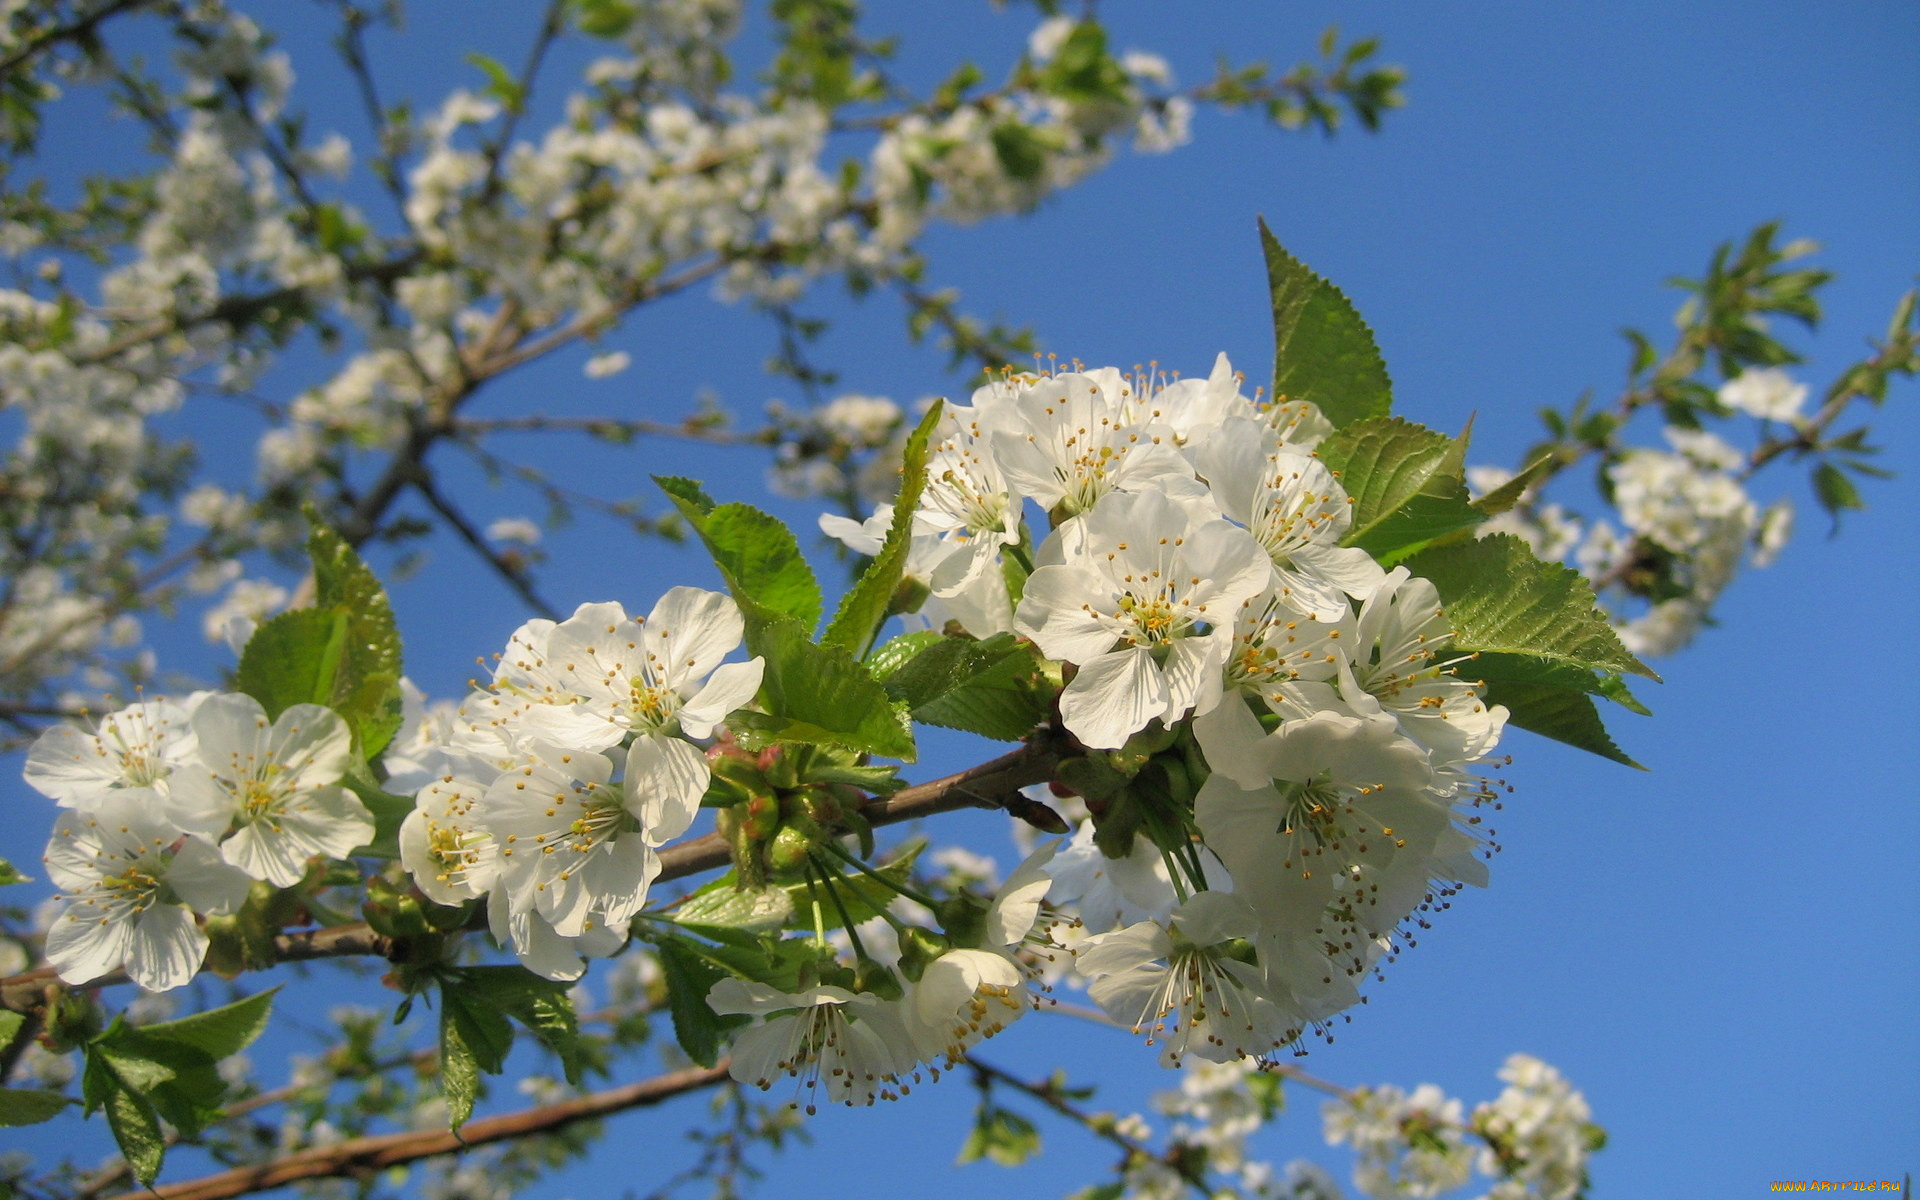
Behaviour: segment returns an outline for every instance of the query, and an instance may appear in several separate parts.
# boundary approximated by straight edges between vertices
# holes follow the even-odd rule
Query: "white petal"
[[[1167,689],[1163,678],[1146,647],[1130,647],[1098,655],[1080,664],[1079,671],[1060,696],[1060,710],[1065,726],[1088,747],[1103,749],[1120,748],[1130,736],[1167,710]]]
[[[108,974],[123,965],[133,933],[133,923],[124,919],[103,918],[99,908],[81,903],[69,903],[52,921],[46,935],[44,953],[62,980],[73,985],[85,984]]]
[[[641,735],[628,748],[624,786],[626,808],[641,820],[646,840],[656,847],[686,831],[692,822],[712,776],[703,753],[688,742],[663,735]]]
[[[726,664],[717,668],[703,688],[679,710],[678,717],[681,728],[689,737],[704,738],[711,734],[713,726],[741,707],[751,702],[760,688],[765,666],[765,660],[757,657],[745,662]]]
[[[195,912],[206,915],[227,915],[245,903],[251,882],[246,873],[225,862],[216,848],[196,838],[188,837],[175,852],[166,874],[166,884]]]
[[[741,643],[745,622],[735,601],[723,593],[683,586],[670,589],[657,603],[643,625],[647,647],[662,657],[666,667],[662,682],[677,687],[705,676]]]
[[[156,992],[173,989],[192,981],[205,957],[209,942],[185,907],[179,905],[161,904],[149,909],[137,919],[133,936],[129,944],[126,965],[128,976],[142,988]]]

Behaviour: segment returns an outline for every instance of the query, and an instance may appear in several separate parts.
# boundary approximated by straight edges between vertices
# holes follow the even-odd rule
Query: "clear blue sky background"
[[[1198,82],[1217,54],[1293,62],[1328,21],[1384,38],[1384,57],[1409,68],[1408,104],[1373,138],[1353,131],[1330,142],[1203,114],[1192,146],[1164,158],[1127,159],[1028,218],[940,232],[928,242],[935,277],[977,310],[1037,325],[1048,349],[1093,363],[1159,362],[1199,372],[1223,349],[1257,381],[1269,370],[1271,343],[1253,221],[1261,213],[1294,253],[1344,287],[1377,331],[1406,417],[1450,430],[1476,415],[1476,460],[1512,464],[1536,432],[1535,409],[1617,389],[1626,359],[1623,324],[1663,337],[1678,296],[1659,281],[1702,269],[1712,246],[1771,218],[1826,245],[1820,262],[1837,273],[1822,334],[1801,340],[1816,388],[1864,350],[1920,267],[1920,8],[1895,0],[1817,6],[1768,0],[1656,3],[1297,6],[1221,0],[1205,4],[1103,4],[1117,44],[1166,53],[1183,81]],[[1802,500],[1801,536],[1774,570],[1743,577],[1696,648],[1658,665],[1668,683],[1642,692],[1657,716],[1616,721],[1618,740],[1652,770],[1636,773],[1519,733],[1491,889],[1462,898],[1306,1068],[1343,1083],[1432,1081],[1473,1103],[1499,1090],[1492,1073],[1513,1050],[1547,1058],[1583,1088],[1613,1140],[1594,1168],[1596,1197],[1755,1196],[1772,1180],[1895,1178],[1920,1165],[1920,1043],[1912,1001],[1920,980],[1920,789],[1914,785],[1915,547],[1920,451],[1915,386],[1905,383],[1873,421],[1900,479],[1868,490],[1870,508],[1830,541],[1796,469],[1761,484]],[[957,1077],[876,1113],[829,1112],[811,1124],[818,1145],[779,1164],[766,1196],[890,1196],[962,1189],[1051,1196],[1096,1177],[1108,1154],[1081,1134],[1042,1118],[1046,1154],[1014,1175],[980,1164],[943,1179],[974,1096]],[[584,381],[577,356],[482,402],[482,409],[679,414],[705,385],[744,415],[792,389],[758,371],[771,337],[751,316],[695,298],[653,311],[603,344],[633,353],[635,369],[610,381]],[[452,694],[522,616],[509,595],[443,544],[424,573],[395,589],[413,677],[434,694]],[[1044,1017],[1022,1023],[983,1054],[1039,1076],[1058,1064],[1124,1112],[1176,1080],[1122,1034]],[[613,597],[644,609],[665,586],[712,578],[702,562],[583,524],[553,537],[545,590],[561,605]],[[470,78],[468,48],[515,61],[533,5],[419,5],[406,46],[375,53],[428,101]],[[910,400],[956,389],[930,352],[905,350],[893,308],[823,296],[818,310],[840,322],[822,352],[850,389]],[[1022,45],[1032,13],[955,1],[876,7],[903,32],[908,64],[930,72],[972,54],[995,76]],[[697,1109],[621,1117],[593,1172],[575,1172],[537,1195],[645,1191],[685,1158],[677,1133]],[[704,474],[716,496],[753,499],[761,460],[649,444],[579,460],[609,491],[646,495],[649,472]],[[339,89],[310,25],[291,34],[306,103],[360,142],[363,131],[325,92]],[[1306,1153],[1345,1170],[1319,1143],[1317,1099],[1293,1090],[1296,1111],[1257,1148],[1277,1161]],[[1011,862],[1000,821],[982,814],[942,822]],[[539,512],[536,503],[502,490],[477,504],[486,517]],[[218,657],[181,639],[167,664],[211,673]],[[914,774],[962,767],[975,751],[944,744]],[[307,23],[308,5],[256,9]]]

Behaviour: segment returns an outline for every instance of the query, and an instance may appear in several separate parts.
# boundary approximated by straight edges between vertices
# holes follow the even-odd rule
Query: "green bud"
[[[810,860],[814,837],[810,831],[795,825],[788,825],[778,830],[767,847],[767,863],[774,879],[792,879],[801,876]]]
[[[940,904],[936,909],[936,916],[945,932],[955,945],[976,946],[984,932],[984,922],[988,906],[976,898],[962,893]]]
[[[903,998],[904,988],[891,969],[870,958],[860,957],[854,968],[854,990],[870,993],[885,1000],[894,1001]]]
[[[918,982],[927,966],[951,948],[949,940],[940,934],[920,926],[908,926],[900,931],[898,938],[901,950],[900,971],[909,981]]]

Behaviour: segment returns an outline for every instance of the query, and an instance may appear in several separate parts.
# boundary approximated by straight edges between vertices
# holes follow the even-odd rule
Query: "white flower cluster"
[[[946,410],[914,525],[908,567],[929,589],[922,615],[979,636],[1013,630],[1073,669],[1058,705],[1064,726],[1089,749],[1108,750],[1189,725],[1211,772],[1190,798],[1197,849],[1186,835],[1136,840],[1132,856],[1095,861],[1085,833],[1067,853],[1058,898],[1079,896],[1093,936],[1076,947],[1076,966],[1108,1013],[1163,1043],[1169,1063],[1191,1055],[1218,1062],[1268,1053],[1360,999],[1355,983],[1393,950],[1396,932],[1463,882],[1485,883],[1476,809],[1492,791],[1471,769],[1492,757],[1506,720],[1443,656],[1451,632],[1432,585],[1339,544],[1350,523],[1348,496],[1312,449],[1329,427],[1309,406],[1256,404],[1222,355],[1207,378],[1170,382],[1130,378],[1113,369],[1008,377]],[[865,526],[827,516],[821,527],[871,553],[892,520],[884,511]],[[1049,516],[1053,530],[1029,556],[1028,502]],[[1008,563],[1034,564],[1017,605],[1008,591]]]
[[[1790,536],[1792,509],[1784,498],[1763,511],[1743,482],[1745,458],[1737,449],[1712,433],[1671,427],[1664,432],[1672,450],[1634,449],[1607,470],[1623,531],[1604,521],[1596,522],[1577,553],[1580,565],[1590,578],[1615,582],[1635,568],[1636,560],[1649,555],[1661,556],[1664,573],[1678,594],[1655,597],[1645,611],[1615,623],[1624,645],[1642,657],[1671,654],[1684,647],[1705,623],[1713,605],[1750,553],[1754,564],[1765,566]]]
[[[1585,1193],[1588,1160],[1602,1140],[1583,1095],[1550,1066],[1529,1055],[1511,1055],[1498,1075],[1508,1086],[1497,1099],[1476,1106],[1470,1122],[1462,1120],[1462,1104],[1429,1083],[1408,1093],[1392,1085],[1358,1090],[1324,1107],[1324,1133],[1329,1144],[1349,1144],[1356,1154],[1355,1183],[1365,1194],[1382,1200],[1435,1196],[1466,1184],[1475,1171],[1495,1183],[1478,1200],[1568,1200]]]
[[[400,829],[400,856],[422,892],[437,903],[456,905],[485,897],[493,933],[512,945],[524,966],[550,979],[575,979],[584,971],[583,957],[618,952],[660,869],[657,849],[690,827],[711,778],[706,756],[694,742],[757,693],[764,661],[722,662],[742,641],[743,621],[736,604],[726,595],[689,587],[670,589],[647,616],[630,616],[619,603],[585,603],[567,621],[531,620],[514,633],[488,687],[475,690],[455,714],[435,714],[428,737],[404,737],[388,762],[390,788],[417,787],[415,808]]]
[[[258,701],[241,694],[199,693],[180,700],[152,698],[110,713],[90,732],[63,725],[46,731],[30,750],[24,778],[62,807],[44,862],[63,894],[47,933],[46,956],[67,983],[85,983],[123,967],[136,984],[156,992],[184,985],[197,973],[210,943],[195,917],[228,914],[245,901],[252,879],[287,888],[306,877],[312,857],[343,858],[370,840],[375,824],[360,800],[340,784],[350,765],[351,735],[343,718],[319,705],[293,705],[270,722]]]

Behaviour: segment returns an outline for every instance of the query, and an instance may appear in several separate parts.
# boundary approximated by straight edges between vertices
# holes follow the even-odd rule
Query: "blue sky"
[[[1816,388],[1863,351],[1920,265],[1920,8],[1892,1],[1817,6],[1775,2],[1289,6],[1217,0],[1204,5],[1103,4],[1116,43],[1167,54],[1182,81],[1202,79],[1216,53],[1293,62],[1327,22],[1383,37],[1383,57],[1409,68],[1408,103],[1376,137],[1350,131],[1330,142],[1205,113],[1191,146],[1164,158],[1128,158],[1029,217],[936,233],[927,243],[935,281],[959,287],[971,309],[1033,324],[1063,358],[1204,370],[1221,349],[1258,381],[1272,352],[1253,217],[1349,294],[1378,334],[1403,416],[1451,431],[1475,417],[1475,460],[1511,464],[1536,433],[1535,410],[1619,387],[1628,324],[1663,339],[1679,296],[1659,281],[1702,269],[1712,247],[1772,218],[1826,246],[1818,262],[1836,273],[1821,334],[1797,340]],[[1898,480],[1868,489],[1869,508],[1830,540],[1795,468],[1760,484],[1801,500],[1801,534],[1777,567],[1742,578],[1697,646],[1657,665],[1667,682],[1641,693],[1657,716],[1613,723],[1642,774],[1519,734],[1491,888],[1461,898],[1306,1068],[1343,1083],[1432,1081],[1473,1103],[1499,1090],[1492,1073],[1513,1050],[1545,1057],[1583,1088],[1613,1142],[1594,1164],[1595,1196],[1750,1196],[1775,1179],[1895,1178],[1920,1165],[1920,1036],[1914,1021],[1920,793],[1912,780],[1915,556],[1920,429],[1909,382],[1872,419]],[[703,385],[747,416],[790,388],[759,371],[771,334],[748,314],[694,298],[645,315],[600,348],[630,350],[635,369],[608,382],[582,380],[576,360],[534,372],[482,408],[679,413]],[[765,1195],[878,1195],[921,1190],[906,1173],[942,1169],[959,1146],[973,1094],[957,1077],[877,1113],[829,1113],[813,1123],[818,1147],[791,1155]],[[423,573],[394,590],[415,678],[436,694],[452,693],[522,617],[511,597],[441,545]],[[1123,1035],[1060,1019],[1032,1019],[986,1047],[985,1057],[1039,1076],[1058,1064],[1122,1111],[1177,1081]],[[667,585],[711,579],[703,563],[582,524],[553,538],[545,590],[561,605],[616,597],[643,609]],[[822,353],[849,389],[909,400],[958,388],[932,353],[906,350],[894,310],[823,295],[817,309],[838,322]],[[929,71],[971,53],[994,75],[1022,44],[1032,13],[952,0],[944,5],[875,6],[904,33],[908,65]],[[532,6],[420,6],[406,54],[422,98],[466,79],[465,49],[510,55]],[[759,460],[649,445],[581,462],[616,492],[645,495],[650,472],[703,474],[720,497],[754,499]],[[956,1173],[950,1186],[1046,1196],[1096,1178],[1108,1155],[1083,1135],[1041,1118],[1046,1154],[1016,1175],[982,1164]],[[658,1139],[665,1162],[690,1107],[622,1118],[599,1165],[640,1189],[665,1172],[616,1148]],[[1260,1148],[1277,1160],[1319,1151],[1317,1100],[1294,1090],[1295,1110]],[[970,815],[942,823],[1012,861],[995,818]],[[609,1180],[577,1172],[539,1194],[607,1195]],[[968,748],[945,744],[914,773],[930,776],[969,762]],[[504,490],[477,505],[487,518],[539,510]],[[182,640],[168,665],[210,672],[218,659]],[[313,59],[300,90],[317,109],[329,75]]]

